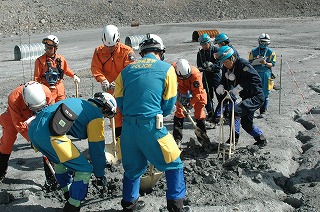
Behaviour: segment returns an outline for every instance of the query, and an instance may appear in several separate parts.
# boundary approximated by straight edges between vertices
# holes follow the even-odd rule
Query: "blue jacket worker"
[[[163,117],[171,113],[176,102],[177,88],[177,78],[174,67],[169,63],[162,61],[164,59],[165,47],[161,38],[154,34],[147,34],[145,38],[139,45],[142,58],[124,68],[117,78],[116,82],[115,95],[118,107],[123,115],[123,122],[121,140],[122,163],[124,168],[123,187],[123,195],[121,203],[124,211],[134,211],[144,207],[144,202],[139,200],[140,178],[146,171],[149,162],[155,166],[157,170],[165,172],[167,186],[166,195],[168,211],[183,211],[183,202],[186,192],[183,170],[183,164],[180,158],[180,151],[173,137],[167,130],[163,123]]]

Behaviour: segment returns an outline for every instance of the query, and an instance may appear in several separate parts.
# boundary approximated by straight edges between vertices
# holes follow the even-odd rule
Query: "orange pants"
[[[18,132],[15,127],[12,121],[12,119],[10,114],[7,109],[5,112],[0,115],[0,124],[2,127],[2,136],[0,139],[0,152],[3,154],[11,154],[14,144],[15,140],[16,142]]]
[[[206,115],[204,109],[205,105],[201,103],[196,103],[194,106],[194,116],[197,120],[201,120],[206,118]],[[185,115],[182,108],[179,105],[177,101],[176,105],[176,109],[175,116],[179,118],[184,118],[185,116]]]

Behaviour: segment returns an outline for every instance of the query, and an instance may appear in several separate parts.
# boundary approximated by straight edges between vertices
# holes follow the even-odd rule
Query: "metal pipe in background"
[[[199,37],[204,34],[208,34],[211,38],[215,38],[219,33],[219,31],[215,29],[211,29],[213,30],[202,30],[194,31],[192,35],[192,41],[194,42],[198,42]]]

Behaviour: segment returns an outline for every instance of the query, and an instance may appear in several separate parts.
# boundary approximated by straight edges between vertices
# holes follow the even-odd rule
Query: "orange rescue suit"
[[[29,141],[28,132],[28,128],[24,123],[27,119],[33,115],[33,113],[26,105],[23,99],[22,92],[24,84],[15,89],[9,94],[8,99],[8,107],[6,111],[0,115],[0,124],[2,127],[2,136],[0,139],[0,152],[3,154],[11,154],[14,143],[17,138],[17,134],[20,133],[25,139]],[[46,98],[48,105],[54,102],[51,95],[50,89],[42,84],[42,86],[46,94]]]
[[[91,71],[97,82],[101,82],[100,83],[106,79],[111,83],[117,78],[119,74],[126,66],[135,61],[136,57],[134,52],[132,48],[126,45],[119,42],[115,50],[111,54],[104,45],[98,46],[95,50],[92,59],[91,67]],[[121,112],[117,109],[117,113],[115,117],[115,127],[117,128],[122,126],[122,116]],[[109,91],[109,93],[113,94],[113,91]]]
[[[202,76],[200,71],[196,67],[191,65],[191,76],[187,79],[181,80],[183,79],[178,79],[178,93],[185,94],[183,95],[187,94],[187,91],[191,91],[192,95],[192,97],[189,103],[194,109],[194,117],[199,120],[202,120],[206,118],[206,114],[205,113],[204,108],[207,103],[207,95],[202,83]],[[176,109],[175,116],[179,118],[184,118],[185,116],[183,111],[179,106],[177,102],[176,105]],[[176,69],[176,63],[173,63],[173,65]]]
[[[63,79],[58,80],[55,86],[55,88],[50,88],[50,87],[49,83],[47,82],[45,78],[45,74],[48,70],[48,66],[46,60],[50,61],[53,68],[57,68],[58,63],[57,58],[60,58],[61,62],[61,69],[65,70],[64,71],[64,74],[70,77],[74,77],[74,72],[70,69],[67,63],[67,62],[63,56],[59,54],[55,54],[54,58],[49,57],[45,54],[41,56],[35,61],[34,76],[34,80],[42,84],[46,85],[50,89],[52,94],[52,98],[57,102],[61,100],[66,98],[65,89],[63,82]]]

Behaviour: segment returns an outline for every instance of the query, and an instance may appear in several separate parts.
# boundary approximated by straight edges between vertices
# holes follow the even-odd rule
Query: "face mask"
[[[263,44],[259,44],[259,48],[264,49],[267,47]]]

